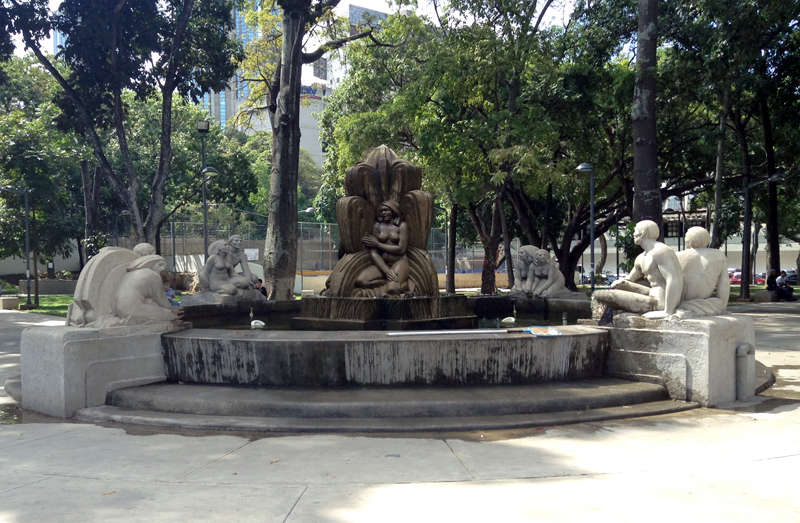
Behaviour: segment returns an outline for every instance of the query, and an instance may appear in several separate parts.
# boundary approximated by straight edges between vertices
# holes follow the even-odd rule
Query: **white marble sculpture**
[[[83,270],[77,284],[73,303],[68,309],[67,326],[104,328],[118,326],[147,325],[160,323],[175,324],[183,318],[183,308],[171,306],[163,291],[161,274],[167,269],[166,261],[161,256],[153,254],[142,255],[138,252],[151,252],[140,244],[136,251],[115,247],[106,247],[89,261]]]
[[[676,254],[681,265],[684,281],[681,302],[678,306],[678,315],[683,318],[724,314],[726,310],[730,292],[730,283],[727,268],[727,256],[718,249],[708,248],[711,237],[707,230],[702,227],[692,227],[686,232],[685,239],[686,249]]]
[[[266,299],[254,285],[258,278],[250,272],[245,253],[241,250],[242,238],[238,235],[234,235],[228,240],[218,240],[209,245],[209,257],[198,273],[199,292],[192,296],[183,296],[182,305],[192,305],[236,302],[241,301],[262,301]],[[236,265],[241,265],[242,273],[236,273]]]
[[[654,221],[644,220],[636,224],[634,235],[634,243],[645,249],[635,260],[633,269],[626,278],[612,283],[610,290],[597,290],[593,296],[594,300],[609,307],[644,315],[648,319],[664,318],[675,314],[684,288],[683,270],[675,252],[665,244],[658,241],[659,227]]]
[[[519,258],[515,268],[516,282],[510,296],[518,298],[562,298],[567,299],[577,297],[585,301],[585,293],[574,293],[565,287],[565,279],[558,267],[556,259],[545,249],[540,249],[530,245],[519,248]]]

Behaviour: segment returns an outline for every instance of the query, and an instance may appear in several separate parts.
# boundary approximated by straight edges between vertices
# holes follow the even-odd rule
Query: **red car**
[[[737,285],[742,283],[742,272],[734,272],[730,277],[730,283],[733,284],[737,284]],[[756,274],[753,284],[765,284],[765,279],[761,276]]]

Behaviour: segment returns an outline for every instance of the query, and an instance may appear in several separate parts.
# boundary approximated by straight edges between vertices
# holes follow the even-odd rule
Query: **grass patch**
[[[13,295],[19,292],[18,286],[8,282],[7,280],[0,279],[0,287],[2,287],[2,294],[7,295]]]
[[[62,317],[66,317],[69,304],[73,303],[74,299],[72,295],[40,295],[39,300],[39,306],[26,312],[30,312]],[[27,295],[22,295],[19,297],[20,305],[27,303]]]

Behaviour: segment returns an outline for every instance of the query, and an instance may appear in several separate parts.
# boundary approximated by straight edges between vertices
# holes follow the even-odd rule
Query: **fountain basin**
[[[585,379],[602,376],[609,338],[603,330],[585,326],[563,326],[561,337],[538,337],[525,333],[456,334],[388,337],[386,333],[372,331],[318,332],[195,329],[162,335],[168,380],[188,383],[231,384],[255,386],[330,386],[530,384],[549,381]]]

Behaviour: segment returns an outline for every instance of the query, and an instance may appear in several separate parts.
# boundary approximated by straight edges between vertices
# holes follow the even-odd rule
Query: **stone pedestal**
[[[8,296],[4,297],[0,296],[0,309],[7,310],[19,309],[19,300],[18,296]]]
[[[478,320],[472,313],[465,295],[438,297],[418,297],[402,299],[384,298],[344,298],[320,296],[310,296],[301,300],[301,316],[292,320],[292,330],[422,330],[474,328]]]
[[[166,369],[161,346],[161,335],[166,330],[176,330],[174,323],[145,326],[100,329],[69,327],[33,327],[23,331],[21,339],[21,358],[22,404],[25,409],[61,418],[70,418],[77,409],[105,404],[107,392],[122,388],[158,382],[166,379]],[[184,323],[183,328],[191,326]]]
[[[573,293],[574,297],[568,299],[562,298],[514,298],[517,319],[535,318],[552,323],[560,323],[566,314],[567,323],[573,324],[582,319],[588,319],[592,317],[591,302],[584,293]]]
[[[754,330],[752,319],[745,316],[723,315],[681,321],[647,320],[639,316],[616,318],[611,326],[605,327],[610,333],[610,349],[606,363],[606,373],[611,376],[663,384],[673,399],[697,402],[706,408],[753,398],[755,390]]]

